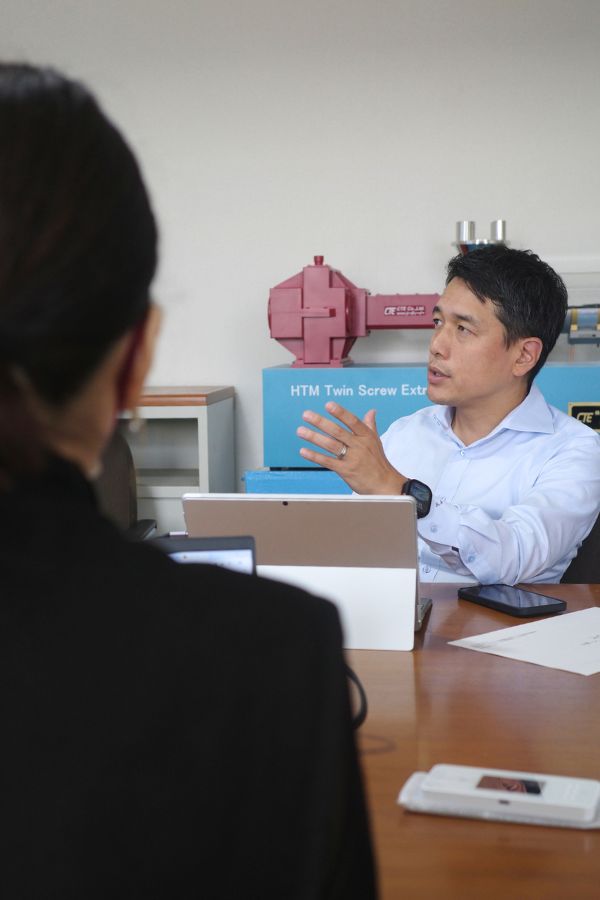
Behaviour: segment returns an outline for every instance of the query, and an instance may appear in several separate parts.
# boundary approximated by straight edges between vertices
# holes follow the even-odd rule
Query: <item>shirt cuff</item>
[[[459,547],[459,532],[461,525],[461,516],[462,512],[460,507],[447,503],[443,499],[433,496],[430,514],[418,521],[417,529],[419,535],[428,545],[433,553],[441,557],[446,565],[460,573],[465,571],[475,575],[471,567],[477,561],[474,547]]]

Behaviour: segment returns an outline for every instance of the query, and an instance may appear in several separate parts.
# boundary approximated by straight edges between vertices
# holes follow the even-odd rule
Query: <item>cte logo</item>
[[[598,432],[600,432],[600,403],[573,403],[569,402],[568,407],[569,415]]]
[[[398,306],[390,306],[384,307],[384,316],[425,316],[426,312],[425,306],[421,305],[417,306],[411,305],[402,305]]]

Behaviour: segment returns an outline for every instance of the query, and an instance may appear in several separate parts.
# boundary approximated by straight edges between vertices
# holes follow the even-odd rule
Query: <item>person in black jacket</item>
[[[151,546],[128,542],[97,510],[91,483],[119,412],[134,408],[151,360],[159,316],[148,296],[156,265],[156,226],[137,163],[127,144],[83,86],[51,70],[0,63],[0,830],[0,897],[5,898],[232,898],[249,900],[374,897],[376,889],[366,811],[353,736],[338,617],[333,605],[291,587],[206,566],[179,566]]]

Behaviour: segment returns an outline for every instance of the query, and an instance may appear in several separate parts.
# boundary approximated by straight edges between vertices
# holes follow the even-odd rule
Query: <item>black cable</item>
[[[358,712],[352,717],[352,727],[356,730],[363,724],[367,716],[368,706],[366,693],[360,680],[354,671],[345,663],[346,675],[355,686],[358,692],[360,704]]]

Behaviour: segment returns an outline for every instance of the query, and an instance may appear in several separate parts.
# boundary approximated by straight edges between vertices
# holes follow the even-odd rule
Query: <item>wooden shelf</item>
[[[234,436],[234,388],[230,386],[157,386],[144,389],[137,413],[142,422],[141,431],[133,433],[128,429],[126,415],[120,427],[131,448],[136,466],[138,485],[138,514],[140,518],[153,518],[157,520],[159,533],[184,530],[181,496],[187,492],[236,492]]]

